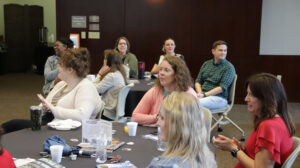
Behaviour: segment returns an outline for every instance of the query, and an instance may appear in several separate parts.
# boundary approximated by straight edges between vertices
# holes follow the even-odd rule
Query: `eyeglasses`
[[[128,44],[124,42],[120,42],[120,43],[117,44],[119,45],[126,45]]]
[[[54,48],[60,47],[58,46],[63,46],[63,44],[56,44],[55,43]]]

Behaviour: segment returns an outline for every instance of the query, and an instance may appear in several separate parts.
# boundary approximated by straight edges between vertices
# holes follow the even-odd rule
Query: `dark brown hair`
[[[118,47],[119,41],[122,39],[126,41],[127,45],[127,49],[126,54],[130,52],[130,45],[129,41],[126,37],[122,36],[118,38],[115,44],[115,51],[116,49],[119,53]]]
[[[221,40],[218,40],[214,42],[212,46],[212,49],[216,49],[218,47],[216,46],[222,45],[226,45],[227,47],[227,43],[226,42]]]
[[[61,58],[59,62],[59,64],[63,66],[68,68],[72,68],[76,73],[78,77],[80,77],[84,78],[89,72],[89,59],[90,55],[88,49],[86,48],[81,48],[79,49],[67,49]]]
[[[295,127],[293,123],[289,111],[288,113],[287,104],[287,99],[286,95],[285,90],[282,84],[274,75],[267,73],[259,73],[261,74],[256,74],[251,76],[246,83],[246,88],[248,88],[248,86],[254,97],[258,98],[261,102],[262,107],[261,108],[260,115],[254,117],[254,129],[257,129],[260,123],[264,120],[272,118],[277,114],[282,118],[289,131],[291,137],[295,132]]]
[[[176,91],[187,91],[189,87],[192,87],[193,85],[193,84],[189,69],[188,68],[185,63],[181,58],[172,56],[166,56],[163,61],[167,61],[172,67],[172,68],[174,71],[175,75]],[[162,86],[158,78],[156,81],[156,85],[162,88]]]
[[[122,60],[117,51],[112,49],[106,49],[104,52],[104,57],[107,61],[107,66],[111,67],[109,68],[111,69],[107,72],[109,73],[104,74],[102,78],[106,75],[111,72],[120,71],[122,75],[125,82],[125,84],[127,84],[126,75],[126,74],[123,63],[122,64]]]
[[[60,39],[56,40],[60,42],[68,48],[73,48],[74,46],[74,45],[73,41],[68,38],[58,38]]]

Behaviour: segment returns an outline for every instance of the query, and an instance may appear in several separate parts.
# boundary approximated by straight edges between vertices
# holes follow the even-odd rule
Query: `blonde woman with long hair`
[[[212,168],[217,167],[215,159],[213,153],[209,150],[208,146],[207,135],[207,130],[205,124],[204,117],[204,113],[202,112],[200,104],[196,97],[190,94],[183,92],[174,92],[164,99],[162,103],[162,107],[161,112],[159,116],[158,124],[161,130],[160,137],[162,140],[167,142],[168,146],[166,150],[162,155],[158,157],[153,159],[148,168],[162,167],[166,167],[171,168],[171,167],[190,168],[192,167],[197,168]]]

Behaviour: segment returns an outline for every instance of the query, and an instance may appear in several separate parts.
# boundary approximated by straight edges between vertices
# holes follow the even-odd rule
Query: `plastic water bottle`
[[[125,69],[127,79],[131,78],[130,77],[130,69],[128,64],[126,64]]]
[[[158,134],[157,146],[157,150],[160,151],[165,151],[167,148],[167,142],[163,141],[160,136],[161,131],[159,126],[157,129],[157,134],[158,132],[157,136]]]
[[[107,142],[107,138],[105,134],[101,134],[100,138],[97,138],[96,147],[96,162],[99,163],[105,163],[107,160],[107,148],[106,150]]]

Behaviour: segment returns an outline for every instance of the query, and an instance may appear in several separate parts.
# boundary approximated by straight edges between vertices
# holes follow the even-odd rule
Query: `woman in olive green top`
[[[129,73],[130,78],[137,78],[138,76],[138,61],[136,57],[133,53],[130,52],[130,44],[127,38],[123,36],[124,37],[119,37],[116,42],[115,47],[115,51],[116,49],[119,53],[123,61],[124,66],[125,65],[128,65],[130,69],[130,73]]]

